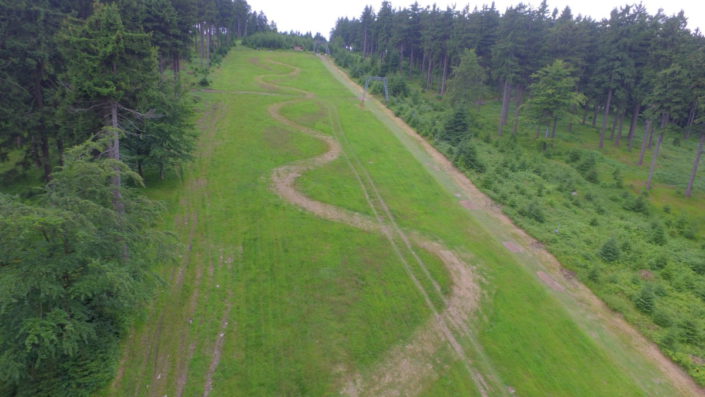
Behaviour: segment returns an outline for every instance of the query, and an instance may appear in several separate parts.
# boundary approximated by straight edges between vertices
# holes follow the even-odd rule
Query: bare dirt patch
[[[363,375],[358,373],[349,378],[341,389],[342,394],[350,396],[411,396],[419,394],[427,383],[438,376],[438,368],[435,368],[433,358],[447,342],[448,324],[461,333],[467,332],[467,322],[479,305],[480,293],[476,276],[470,267],[461,260],[452,252],[437,243],[428,241],[419,241],[423,248],[439,256],[450,271],[453,282],[452,291],[444,311],[428,320],[426,324],[418,330],[408,342],[394,348],[385,355],[384,359]],[[487,385],[482,385],[486,382],[480,377],[475,381],[480,382],[481,394],[486,395]],[[452,347],[462,349],[458,345]]]
[[[225,310],[219,331],[217,335],[215,344],[205,381],[203,397],[209,396],[213,388],[213,376],[221,360],[222,352],[227,328],[229,324],[228,317],[233,304],[228,303]]]
[[[537,275],[541,281],[552,289],[559,292],[565,292],[565,287],[556,280],[550,275],[542,271],[537,271]]]
[[[481,210],[482,208],[480,205],[473,201],[469,200],[460,200],[459,203],[465,208],[471,210]]]
[[[520,245],[512,241],[505,241],[501,243],[511,252],[515,253],[519,253],[524,251],[524,250]]]

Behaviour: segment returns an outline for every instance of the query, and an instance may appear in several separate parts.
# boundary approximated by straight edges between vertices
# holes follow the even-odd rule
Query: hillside
[[[174,225],[184,243],[183,261],[178,267],[161,269],[169,284],[125,346],[118,376],[103,395],[218,395],[344,394],[507,395],[685,395],[697,393],[691,381],[576,282],[563,276],[556,261],[497,211],[491,202],[440,156],[373,100],[361,107],[357,97],[335,79],[346,80],[330,63],[308,54],[236,49],[214,75],[213,88],[199,94],[203,99],[198,154],[182,185],[168,182],[150,193],[170,201]]]

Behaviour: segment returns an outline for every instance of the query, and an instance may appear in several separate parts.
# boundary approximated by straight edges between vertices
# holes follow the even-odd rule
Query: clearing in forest
[[[579,284],[562,276],[557,262],[517,228],[442,157],[373,99],[361,107],[358,89],[326,59],[303,53],[256,51],[238,48],[227,57],[214,80],[213,89],[203,93],[198,154],[182,182],[170,181],[150,193],[171,203],[173,225],[184,243],[181,265],[160,270],[168,283],[125,344],[117,378],[102,394],[112,396],[365,395],[588,396],[694,395],[699,391],[686,376]]]

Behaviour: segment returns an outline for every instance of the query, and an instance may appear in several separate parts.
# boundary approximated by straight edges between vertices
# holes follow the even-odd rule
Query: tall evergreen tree
[[[531,77],[536,81],[530,85],[531,96],[526,104],[529,117],[539,126],[545,127],[545,137],[555,137],[556,124],[559,119],[571,116],[571,111],[581,105],[585,99],[583,95],[575,91],[577,79],[571,75],[571,67],[561,60],[556,60],[551,65],[545,66]]]
[[[147,110],[137,108],[139,95],[155,89],[158,79],[155,52],[151,46],[149,34],[126,32],[117,5],[96,3],[93,15],[84,21],[77,21],[68,25],[62,36],[62,50],[67,60],[67,71],[64,77],[69,87],[65,105],[87,112],[95,112],[104,122],[102,133],[111,137],[112,143],[108,155],[115,160],[121,160],[120,139],[129,120],[146,117]],[[113,201],[117,210],[121,211],[123,207],[120,185],[120,173],[113,176],[114,194]]]
[[[169,237],[153,230],[159,214],[159,206],[120,186],[125,211],[118,214],[113,205],[115,174],[138,179],[125,164],[117,160],[95,155],[110,149],[111,141],[102,140],[67,150],[66,164],[57,171],[36,205],[25,204],[0,194],[0,295],[0,384],[9,385],[9,395],[66,397],[89,396],[112,378],[117,361],[119,337],[124,333],[133,313],[148,296],[153,277],[149,270],[154,263],[168,261],[174,245]]]

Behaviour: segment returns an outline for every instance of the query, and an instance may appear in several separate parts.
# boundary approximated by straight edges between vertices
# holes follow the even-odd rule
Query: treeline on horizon
[[[366,6],[359,18],[339,18],[331,36],[331,51],[336,62],[362,83],[369,76],[387,76],[391,98],[387,106],[433,144],[495,201],[512,220],[546,246],[564,265],[569,278],[578,277],[611,308],[622,315],[701,384],[705,384],[705,257],[701,211],[698,207],[705,185],[696,178],[705,144],[705,40],[699,31],[688,31],[685,15],[648,14],[641,4],[615,8],[608,19],[600,21],[574,15],[570,9],[551,10],[545,1],[536,9],[519,3],[502,13],[493,6],[459,9],[418,6],[395,9],[385,0],[377,12]],[[370,91],[381,93],[381,86],[373,84]],[[658,170],[660,161],[671,168]]]
[[[187,93],[193,84],[207,85],[209,69],[220,61],[237,40],[254,33],[277,29],[262,12],[254,12],[245,0],[125,0],[107,1],[77,0],[0,0],[0,182],[5,190],[21,195],[0,194],[0,396],[89,396],[112,380],[119,355],[119,342],[160,280],[152,273],[155,265],[175,262],[176,238],[158,228],[163,206],[143,196],[137,188],[143,185],[145,174],[164,177],[190,158],[196,141],[192,123],[194,99]],[[43,188],[34,187],[39,178],[46,184]]]
[[[503,103],[498,135],[503,134],[509,115],[510,101],[515,101],[517,109],[529,97],[527,90],[535,73],[555,60],[562,60],[568,65],[577,82],[576,89],[586,96],[583,110],[596,124],[598,113],[603,113],[600,148],[603,144],[608,117],[613,114],[617,123],[629,122],[627,141],[631,147],[636,125],[640,117],[654,120],[658,129],[672,125],[684,129],[685,138],[691,133],[693,124],[703,113],[702,105],[705,89],[705,40],[699,31],[689,31],[684,13],[668,16],[660,12],[651,16],[641,4],[615,8],[608,19],[598,21],[589,17],[575,16],[570,8],[551,10],[545,0],[535,9],[521,3],[510,7],[502,14],[493,5],[471,10],[468,6],[460,10],[454,8],[420,7],[417,2],[408,8],[395,9],[386,0],[376,13],[371,6],[366,6],[359,18],[341,18],[337,22],[331,36],[331,44],[376,60],[366,72],[375,74],[403,73],[422,77],[426,89],[435,89],[441,95],[447,94],[450,74],[460,63],[464,49],[473,50],[487,75],[487,84],[501,96]]]

